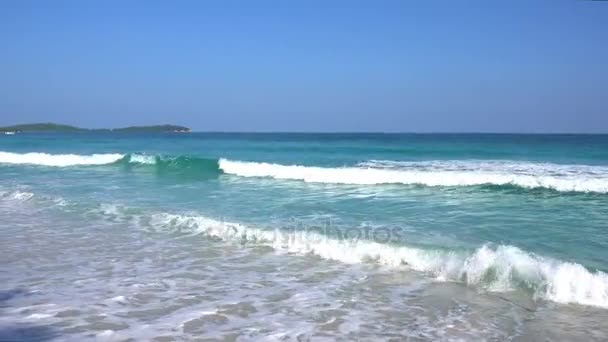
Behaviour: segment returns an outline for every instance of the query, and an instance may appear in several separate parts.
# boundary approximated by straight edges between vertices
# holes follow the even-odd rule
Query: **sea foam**
[[[225,159],[212,159],[184,156],[175,157],[140,154],[124,154],[114,153],[85,155],[67,154],[53,154],[33,152],[27,153],[0,152],[0,164],[23,164],[60,167],[83,165],[103,165],[123,162],[131,164],[152,165],[174,171],[186,171],[194,176],[196,172],[217,175],[223,173],[246,177],[262,177],[320,183],[365,185],[396,184],[455,187],[460,186],[493,185],[502,186],[508,185],[531,189],[536,188],[545,188],[563,192],[579,192],[608,193],[608,166],[574,165],[512,161],[459,160],[417,161],[382,161],[372,160],[352,166],[338,167],[327,167],[277,164],[273,163],[240,161]]]
[[[10,192],[4,191],[0,191],[0,199],[5,199],[23,202],[26,201],[30,200],[34,195],[34,194],[30,192],[20,191],[15,191]]]
[[[509,161],[443,161],[411,162],[371,161],[348,167],[324,167],[272,164],[274,163],[236,161],[225,159],[219,159],[219,167],[225,173],[245,177],[268,177],[278,179],[300,180],[305,182],[368,185],[383,184],[414,184],[432,186],[511,185],[526,188],[547,188],[565,192],[585,192],[608,193],[608,167],[601,166],[544,164],[536,163]]]
[[[79,165],[99,165],[108,164],[116,162],[125,156],[122,154],[114,154],[116,153],[106,154],[76,155],[74,154],[52,154],[32,152],[25,153],[0,152],[0,163],[9,164],[24,164],[48,166],[59,167],[63,167]]]
[[[201,216],[193,216],[162,213],[151,215],[150,224],[156,229],[188,231],[227,241],[237,241],[243,243],[254,243],[269,246],[278,251],[296,254],[311,254],[327,259],[348,263],[372,262],[389,266],[405,266],[417,271],[426,273],[441,281],[455,281],[492,291],[506,291],[521,289],[531,292],[537,298],[566,304],[571,303],[608,308],[608,274],[600,271],[591,272],[580,264],[561,261],[537,255],[509,245],[490,246],[486,244],[470,252],[463,251],[419,248],[402,245],[392,245],[366,240],[341,240],[313,232],[275,229],[269,230],[246,226],[238,223],[220,221]]]
[[[146,164],[150,165],[155,164],[157,163],[157,159],[156,156],[152,155],[136,154],[132,154],[130,155],[129,156],[129,162],[131,163],[142,164]]]

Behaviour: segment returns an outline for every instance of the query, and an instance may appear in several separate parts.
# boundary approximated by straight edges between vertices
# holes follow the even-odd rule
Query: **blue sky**
[[[4,1],[0,1],[0,124],[47,121],[73,124],[86,127],[113,127],[136,124],[169,123],[184,124],[196,130],[230,131],[535,132],[608,132],[608,1],[559,0],[533,1],[144,1]]]

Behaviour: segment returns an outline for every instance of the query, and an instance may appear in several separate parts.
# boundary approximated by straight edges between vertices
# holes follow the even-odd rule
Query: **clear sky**
[[[136,124],[174,123],[205,131],[346,131],[459,132],[608,132],[608,1],[561,0],[489,1],[332,1],[45,1],[1,0],[0,5],[0,124],[35,122],[57,122],[89,127],[113,127]]]

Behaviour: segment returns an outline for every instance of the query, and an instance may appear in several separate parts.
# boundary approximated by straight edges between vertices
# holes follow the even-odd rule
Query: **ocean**
[[[40,340],[164,341],[200,339],[231,340],[278,340],[539,341],[608,341],[608,135],[215,133],[155,134],[92,132],[88,133],[26,133],[0,136],[0,340]]]

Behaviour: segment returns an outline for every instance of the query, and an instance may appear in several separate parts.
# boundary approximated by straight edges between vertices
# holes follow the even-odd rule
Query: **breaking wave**
[[[234,222],[222,221],[203,216],[166,213],[149,213],[133,208],[109,204],[101,206],[91,211],[110,221],[135,223],[143,228],[159,232],[200,235],[229,242],[268,246],[279,252],[300,255],[314,255],[325,259],[348,263],[375,263],[392,267],[404,267],[427,274],[439,281],[453,281],[490,291],[498,292],[520,290],[530,293],[534,298],[566,304],[576,304],[594,306],[608,309],[608,274],[598,270],[592,271],[577,263],[563,261],[526,251],[514,246],[485,244],[473,250],[420,247],[415,247],[405,241],[398,244],[377,242],[372,240],[343,238],[327,235],[316,231],[293,229],[265,229]],[[29,201],[34,197],[33,193],[21,191],[0,191],[0,200],[19,202]],[[63,207],[68,204],[58,197],[48,204]]]
[[[293,165],[208,158],[182,155],[174,156],[139,154],[124,154],[114,153],[83,155],[70,154],[24,153],[0,152],[0,164],[24,164],[57,167],[80,166],[119,165],[129,169],[136,168],[149,168],[155,170],[160,174],[176,174],[194,177],[209,176],[217,176],[223,173],[244,177],[264,177],[287,180],[298,180],[306,182],[362,185],[395,184],[454,187],[465,186],[513,186],[526,189],[544,188],[562,192],[608,193],[608,166],[567,165],[513,161],[454,160],[442,161],[384,161],[374,160],[363,162],[353,166],[335,167],[328,167]]]
[[[138,154],[128,154],[118,162],[128,168],[138,167],[151,168],[158,174],[163,175],[178,175],[182,177],[187,177],[197,179],[208,177],[215,177],[220,175],[221,173],[217,159],[186,156],[178,156],[176,157],[168,156],[148,155]]]
[[[220,173],[219,167],[217,159],[212,159],[184,156],[173,157],[169,156],[138,154],[122,154],[114,153],[85,155],[67,154],[53,154],[32,152],[20,154],[21,153],[0,152],[0,164],[22,164],[55,167],[84,166],[115,165],[121,165],[128,168],[137,167],[152,167],[157,171],[161,173],[171,173],[197,175],[214,175]]]
[[[397,245],[385,244],[367,240],[347,240],[332,238],[316,232],[289,230],[268,230],[250,227],[237,223],[220,221],[201,216],[178,215],[162,213],[152,215],[149,221],[150,226],[160,230],[184,230],[227,241],[262,244],[284,252],[296,254],[311,254],[327,259],[348,263],[374,262],[390,266],[403,266],[429,274],[442,281],[455,281],[482,288],[491,291],[508,291],[518,289],[530,292],[537,298],[566,304],[571,303],[608,308],[608,274],[600,271],[592,272],[580,264],[560,261],[530,253],[516,247],[507,245],[494,246],[486,244],[473,251],[462,251],[438,249],[427,249]]]
[[[0,152],[0,163],[9,164],[25,164],[46,166],[61,167],[80,165],[99,165],[110,164],[116,162],[125,156],[122,154],[114,154],[116,153],[106,154],[78,155],[72,154],[52,154],[32,152],[28,153],[22,153]]]
[[[608,167],[602,166],[545,164],[513,161],[481,161],[477,160],[408,162],[384,161],[370,161],[349,167],[321,167],[238,161],[219,159],[219,167],[224,173],[245,177],[268,177],[278,179],[300,180],[304,182],[365,185],[386,184],[412,184],[431,186],[471,186],[482,185],[515,186],[525,188],[546,188],[564,192],[585,192],[608,193]]]

